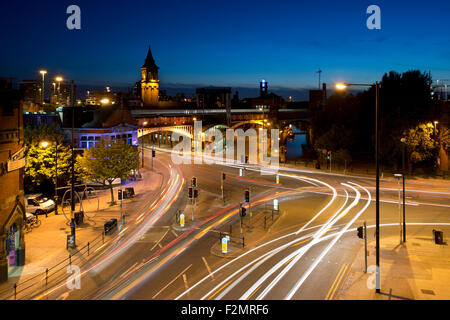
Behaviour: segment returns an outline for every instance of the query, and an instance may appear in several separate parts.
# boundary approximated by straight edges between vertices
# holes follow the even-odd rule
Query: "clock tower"
[[[141,90],[142,98],[144,106],[158,106],[159,86],[158,72],[159,68],[154,61],[150,47],[149,48],[148,53],[143,66],[141,68],[142,79],[141,80]]]

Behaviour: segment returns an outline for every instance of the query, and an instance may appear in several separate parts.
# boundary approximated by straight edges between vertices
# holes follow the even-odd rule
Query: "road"
[[[169,154],[158,150],[154,168],[166,178],[167,184],[159,199],[150,199],[145,211],[127,220],[125,229],[102,248],[83,266],[80,289],[68,290],[64,281],[45,292],[35,295],[36,299],[332,299],[362,243],[354,229],[365,221],[369,227],[368,237],[373,240],[373,226],[375,222],[374,179],[305,171],[280,167],[280,184],[276,185],[274,175],[260,174],[268,168],[253,165],[247,166],[243,177],[239,177],[239,166],[232,164],[173,164]],[[238,219],[238,203],[243,200],[243,193],[248,187],[251,191],[251,200],[255,205],[272,204],[272,199],[277,198],[284,213],[273,229],[251,243],[235,258],[224,258],[211,253],[211,247],[219,241],[218,231],[228,231],[230,223]],[[429,235],[436,223],[450,224],[449,212],[450,194],[443,187],[407,182],[407,235]],[[398,185],[396,181],[381,180],[381,237],[399,233]],[[186,198],[187,184],[193,176],[198,177],[199,195],[194,214],[195,225],[180,231],[174,229],[176,210],[186,208],[186,219],[190,221],[192,209]],[[225,186],[226,202],[221,201],[220,179],[222,171],[226,174]],[[152,163],[149,157],[145,164]],[[245,225],[250,223],[248,216]],[[441,225],[442,230],[449,227]]]

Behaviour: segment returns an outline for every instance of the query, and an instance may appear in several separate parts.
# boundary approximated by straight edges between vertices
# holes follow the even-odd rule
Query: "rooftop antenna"
[[[318,73],[319,77],[318,86],[319,91],[321,88],[321,80],[320,79],[322,71],[319,67],[319,70],[315,73]]]

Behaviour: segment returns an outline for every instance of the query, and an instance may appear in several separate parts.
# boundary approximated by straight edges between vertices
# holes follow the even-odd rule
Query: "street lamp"
[[[58,82],[58,87],[57,100],[57,104],[61,103],[60,102],[60,85],[63,80],[64,79],[60,76],[58,76],[54,79]]]
[[[379,193],[379,179],[380,173],[379,175],[380,167],[379,169],[380,155],[380,147],[379,124],[379,108],[378,103],[379,97],[379,84],[377,80],[375,83],[375,124],[376,144],[376,229],[375,233],[376,237],[376,292],[380,294],[380,281],[381,283],[380,274],[380,257],[379,228]],[[335,85],[337,90],[344,90],[350,86],[359,86],[372,87],[374,84],[355,84],[343,83],[339,83]]]
[[[57,189],[58,169],[58,142],[56,136],[55,139],[55,191],[54,189],[55,195],[54,194],[55,202],[55,215],[58,215],[58,200]],[[48,147],[50,143],[47,141],[42,141],[40,144],[43,149],[44,147],[44,149]]]
[[[40,74],[42,75],[42,84],[41,101],[43,105],[44,103],[44,92],[45,78],[45,74],[48,72],[45,70],[40,70]]]

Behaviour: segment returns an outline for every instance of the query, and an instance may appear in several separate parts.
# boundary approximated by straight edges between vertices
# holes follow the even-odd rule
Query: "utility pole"
[[[393,175],[397,178],[398,192],[398,208],[399,220],[400,238],[400,245],[402,242],[402,222],[401,207],[401,203],[400,186],[400,179],[402,175],[403,174],[395,174]]]
[[[225,173],[222,172],[221,179],[221,189],[222,201],[225,202],[224,195],[224,182],[226,175],[225,177]]]
[[[55,141],[55,215],[58,215],[58,197],[57,193],[58,171],[58,141],[56,136]]]
[[[379,124],[379,110],[378,106],[379,94],[379,84],[377,80],[375,84],[376,90],[375,95],[376,95],[375,99],[376,119],[376,172],[376,233],[375,231],[376,237],[376,293],[381,293],[380,286],[381,288],[380,260],[380,229],[379,222],[380,224],[379,209],[380,181],[380,169],[379,165],[380,159],[380,147]]]
[[[405,209],[406,211],[406,206],[405,199],[406,201],[405,184],[405,156],[406,140],[402,141],[404,142],[402,150],[402,168],[403,196],[403,242],[406,242],[406,216]]]
[[[75,187],[74,161],[75,163],[74,154],[74,130],[75,122],[74,117],[75,119],[74,104],[74,84],[72,79],[71,84],[71,97],[72,119],[71,142],[72,146],[71,165],[71,232],[75,239],[75,195],[74,197],[75,190],[74,185]]]
[[[365,273],[367,273],[367,254],[368,256],[367,251],[367,230],[366,221],[364,221],[364,231],[365,247],[365,253],[364,251],[365,259]]]

